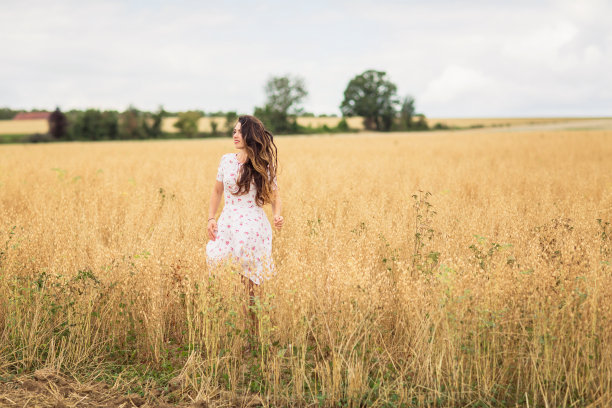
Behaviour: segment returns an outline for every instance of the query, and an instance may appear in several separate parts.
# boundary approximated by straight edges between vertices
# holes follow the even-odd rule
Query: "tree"
[[[101,121],[99,125],[106,137],[106,138],[114,140],[119,138],[119,113],[116,111],[104,111],[101,115]]]
[[[396,95],[397,91],[397,86],[386,78],[386,73],[382,71],[368,70],[354,77],[349,83],[344,93],[344,99],[340,107],[344,116],[363,116],[366,129],[373,129],[387,131],[391,129],[396,112],[396,106],[399,102]]]
[[[145,139],[148,135],[146,130],[145,115],[133,106],[129,106],[129,108],[121,114],[120,121],[120,129],[119,134],[122,139]]]
[[[418,118],[417,122],[412,126],[417,130],[425,130],[429,129],[429,127],[426,118],[424,114],[416,114],[415,117]]]
[[[273,77],[268,80],[265,87],[267,98],[265,107],[255,107],[255,116],[259,117],[272,132],[286,133],[294,132],[297,128],[295,116],[300,113],[302,109],[299,106],[304,98],[308,95],[303,79],[299,77],[286,76]]]
[[[413,118],[415,114],[415,105],[414,107],[415,102],[414,98],[410,96],[407,96],[403,99],[400,111],[400,117],[401,125],[410,130],[413,126]]]
[[[13,110],[7,107],[2,107],[4,108],[0,108],[0,120],[2,120],[13,119],[15,115],[19,113],[19,111]]]
[[[345,118],[342,118],[338,124],[336,125],[336,129],[341,132],[346,132],[350,131],[350,128]]]
[[[228,136],[232,136],[233,132],[233,128],[235,125],[239,117],[236,111],[227,111],[225,115],[225,126],[226,132],[230,135]]]
[[[55,111],[50,115],[48,120],[49,126],[49,132],[51,136],[55,139],[62,139],[66,137],[68,130],[68,121],[66,115],[62,113],[58,106]]]
[[[114,111],[106,111],[102,112],[96,109],[89,109],[84,112],[75,111],[70,112],[71,124],[69,128],[68,138],[75,140],[93,140],[116,139],[118,135],[118,114]]]
[[[198,121],[203,115],[201,111],[189,111],[185,112],[178,113],[178,120],[174,125],[185,137],[192,138],[198,135]]]
[[[211,136],[215,137],[216,136],[218,135],[218,123],[213,119],[210,120],[211,132]]]
[[[145,132],[149,138],[157,138],[161,137],[163,133],[162,128],[162,122],[164,117],[166,113],[163,108],[163,106],[160,106],[157,112],[152,114],[148,113],[145,115],[145,119],[143,122]]]
[[[298,106],[301,102],[308,94],[303,79],[299,77],[292,78],[288,75],[284,76],[270,78],[266,84],[265,90],[267,95],[267,106],[274,111],[281,112],[287,115],[296,115],[303,110]]]

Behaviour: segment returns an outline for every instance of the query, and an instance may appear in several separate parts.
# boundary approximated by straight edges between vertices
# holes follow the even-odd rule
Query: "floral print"
[[[230,153],[222,156],[218,169],[216,180],[222,182],[224,186],[224,206],[217,223],[218,230],[215,241],[211,240],[206,245],[207,260],[210,266],[215,266],[227,260],[237,262],[242,266],[243,274],[257,284],[270,277],[274,271],[274,265],[271,257],[272,237],[272,229],[262,207],[258,206],[255,201],[256,189],[253,182],[248,194],[239,196],[234,194],[238,190],[237,181],[242,164],[238,161],[237,154]],[[276,187],[276,179],[272,187]]]

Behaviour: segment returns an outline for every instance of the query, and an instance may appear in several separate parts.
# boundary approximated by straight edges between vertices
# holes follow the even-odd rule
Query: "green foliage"
[[[269,106],[263,108],[259,107],[255,107],[254,115],[262,121],[265,127],[274,133],[281,133],[286,134],[299,133],[299,128],[295,119],[291,120],[288,115],[281,112],[272,110]]]
[[[70,140],[98,140],[137,139],[158,138],[163,136],[162,127],[162,120],[167,114],[161,106],[156,113],[141,111],[131,105],[127,110],[121,113],[114,111],[102,111],[95,109],[90,109],[83,112],[74,110],[65,115],[67,130],[63,136],[55,139]],[[51,115],[50,121],[54,120],[54,115],[64,115],[58,110]],[[53,126],[50,122],[50,131],[53,135]],[[60,135],[62,131],[58,130],[56,134]]]
[[[0,135],[0,144],[9,143],[20,143],[27,142],[27,140],[23,140],[24,136],[21,134],[4,134]]]
[[[317,134],[340,133],[355,132],[358,130],[350,128],[346,120],[343,117],[336,126],[332,127],[325,125],[318,127],[306,126],[302,126],[298,124],[295,125],[295,133],[304,134]]]
[[[117,139],[119,134],[118,123],[118,113],[115,111],[102,111],[95,109],[89,109],[84,112],[76,111],[70,112],[68,116],[69,126],[69,130],[67,136],[68,140],[94,140]]]
[[[382,254],[382,258],[381,259],[384,269],[390,278],[393,285],[394,286],[398,285],[397,284],[399,272],[398,267],[398,263],[400,260],[400,256],[401,254],[399,248],[391,246],[387,238],[381,233],[379,233],[380,245],[380,250]]]
[[[273,77],[266,82],[265,90],[267,97],[266,105],[273,111],[282,112],[286,114],[298,114],[301,110],[298,106],[308,94],[305,87],[304,80],[299,77],[292,78],[287,76]]]
[[[417,124],[413,124],[413,129],[418,130],[426,130],[429,128],[426,119],[425,115],[421,114],[417,114],[416,116],[418,119],[416,123]]]
[[[218,123],[213,119],[212,118],[210,122],[211,128],[211,134],[213,137],[218,135]]]
[[[413,122],[413,118],[415,114],[415,99],[411,96],[407,96],[403,99],[400,111],[400,124],[407,129],[412,128]]]
[[[350,128],[345,118],[342,118],[338,124],[336,126],[338,130],[342,132],[346,132],[350,131]]]
[[[413,206],[415,213],[414,251],[412,258],[412,264],[415,269],[423,273],[431,274],[438,265],[440,253],[431,249],[435,232],[432,226],[434,216],[437,214],[429,200],[432,193],[419,190],[416,194],[412,195],[414,201]]]
[[[16,114],[20,112],[21,111],[11,109],[7,107],[2,107],[4,108],[0,108],[0,120],[8,120],[13,119],[13,118]]]
[[[436,130],[442,130],[449,129],[449,126],[445,124],[438,122],[434,125],[433,129]]]
[[[130,106],[127,110],[120,115],[119,126],[119,134],[121,139],[145,139],[147,135],[145,128],[145,117],[139,110],[132,106]]]
[[[55,140],[50,134],[46,133],[36,133],[20,138],[20,142],[34,143],[38,143],[51,142]]]
[[[166,114],[166,113],[161,105],[156,113],[150,114],[147,113],[148,118],[144,122],[146,132],[150,138],[158,138],[163,135],[162,128],[162,121]],[[150,126],[149,122],[152,122]]]
[[[273,77],[268,80],[265,87],[267,97],[265,107],[255,107],[254,115],[260,119],[268,129],[275,133],[296,133],[298,129],[297,121],[295,117],[302,110],[298,107],[302,101],[308,94],[303,79],[299,77],[294,77],[286,76]]]
[[[487,237],[476,235],[473,236],[477,239],[477,243],[470,245],[469,249],[471,250],[474,256],[474,260],[483,271],[489,271],[491,267],[495,254],[501,251],[512,247],[512,244],[504,244],[490,241]],[[510,256],[506,261],[507,264],[512,265],[516,261]]]
[[[127,110],[120,115],[119,122],[119,135],[121,139],[137,139],[158,138],[162,136],[162,130],[161,128],[162,122],[165,112],[161,106],[156,113],[152,113],[141,111],[131,105]]]
[[[201,111],[188,111],[186,112],[182,112],[178,114],[178,120],[174,125],[185,137],[192,138],[197,136],[198,132],[198,123],[199,119],[203,116]]]
[[[238,119],[238,115],[236,111],[229,111],[225,113],[225,123],[226,133],[230,136],[232,136],[233,128],[235,125]]]
[[[365,129],[374,129],[384,131],[390,131],[396,114],[396,106],[399,102],[397,98],[397,86],[387,79],[385,71],[368,70],[352,78],[344,92],[344,99],[340,107],[344,116],[363,116]]]

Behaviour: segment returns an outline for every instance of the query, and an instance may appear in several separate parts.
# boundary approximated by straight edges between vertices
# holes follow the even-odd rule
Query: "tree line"
[[[351,79],[346,87],[340,109],[343,115],[337,126],[332,127],[325,125],[319,128],[304,127],[298,124],[297,116],[315,116],[304,111],[301,106],[308,93],[304,81],[301,77],[288,75],[272,77],[265,84],[266,101],[264,106],[255,107],[253,112],[274,134],[309,133],[323,132],[327,133],[351,131],[345,117],[362,116],[367,130],[387,131],[402,130],[424,130],[429,128],[424,114],[416,113],[414,97],[408,96],[400,98],[397,93],[397,86],[389,79],[385,71],[367,70]],[[236,111],[222,112],[212,112],[207,114],[223,120],[214,119],[210,121],[211,131],[203,133],[198,130],[198,121],[207,115],[201,110],[172,113],[161,108],[154,112],[142,111],[131,105],[125,112],[90,109],[84,111],[72,110],[64,113],[58,108],[49,116],[49,133],[32,135],[26,140],[33,141],[72,140],[109,140],[150,139],[174,137],[196,137],[229,135],[239,115]],[[174,126],[179,133],[171,134],[162,130],[162,120],[167,117],[177,117]],[[18,112],[3,107],[0,111],[0,118],[12,117]]]
[[[416,112],[415,99],[408,95],[400,99],[397,92],[397,85],[392,82],[384,71],[367,70],[351,79],[344,92],[344,98],[340,106],[343,117],[361,116],[364,120],[364,127],[369,130],[385,131],[402,130],[427,130],[428,126],[425,115]],[[303,100],[308,94],[303,80],[299,77],[282,76],[271,78],[266,84],[267,102],[263,107],[255,107],[254,115],[260,118],[273,132],[282,133],[299,133],[301,129],[297,123],[297,116],[304,113],[300,107]],[[340,131],[349,130],[344,118],[338,125]]]

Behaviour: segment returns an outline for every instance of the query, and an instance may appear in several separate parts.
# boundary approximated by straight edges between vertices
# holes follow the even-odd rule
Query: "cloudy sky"
[[[130,104],[150,111],[162,105],[168,110],[201,109],[205,111],[234,110],[247,114],[265,101],[264,84],[272,75],[295,74],[304,78],[309,94],[302,106],[313,113],[338,113],[348,80],[367,69],[385,70],[390,80],[397,84],[400,96],[414,95],[418,111],[432,117],[573,116],[612,116],[612,0],[529,0],[335,1],[158,1],[152,0],[56,1],[0,0],[0,106],[19,108],[96,108],[124,110]]]

